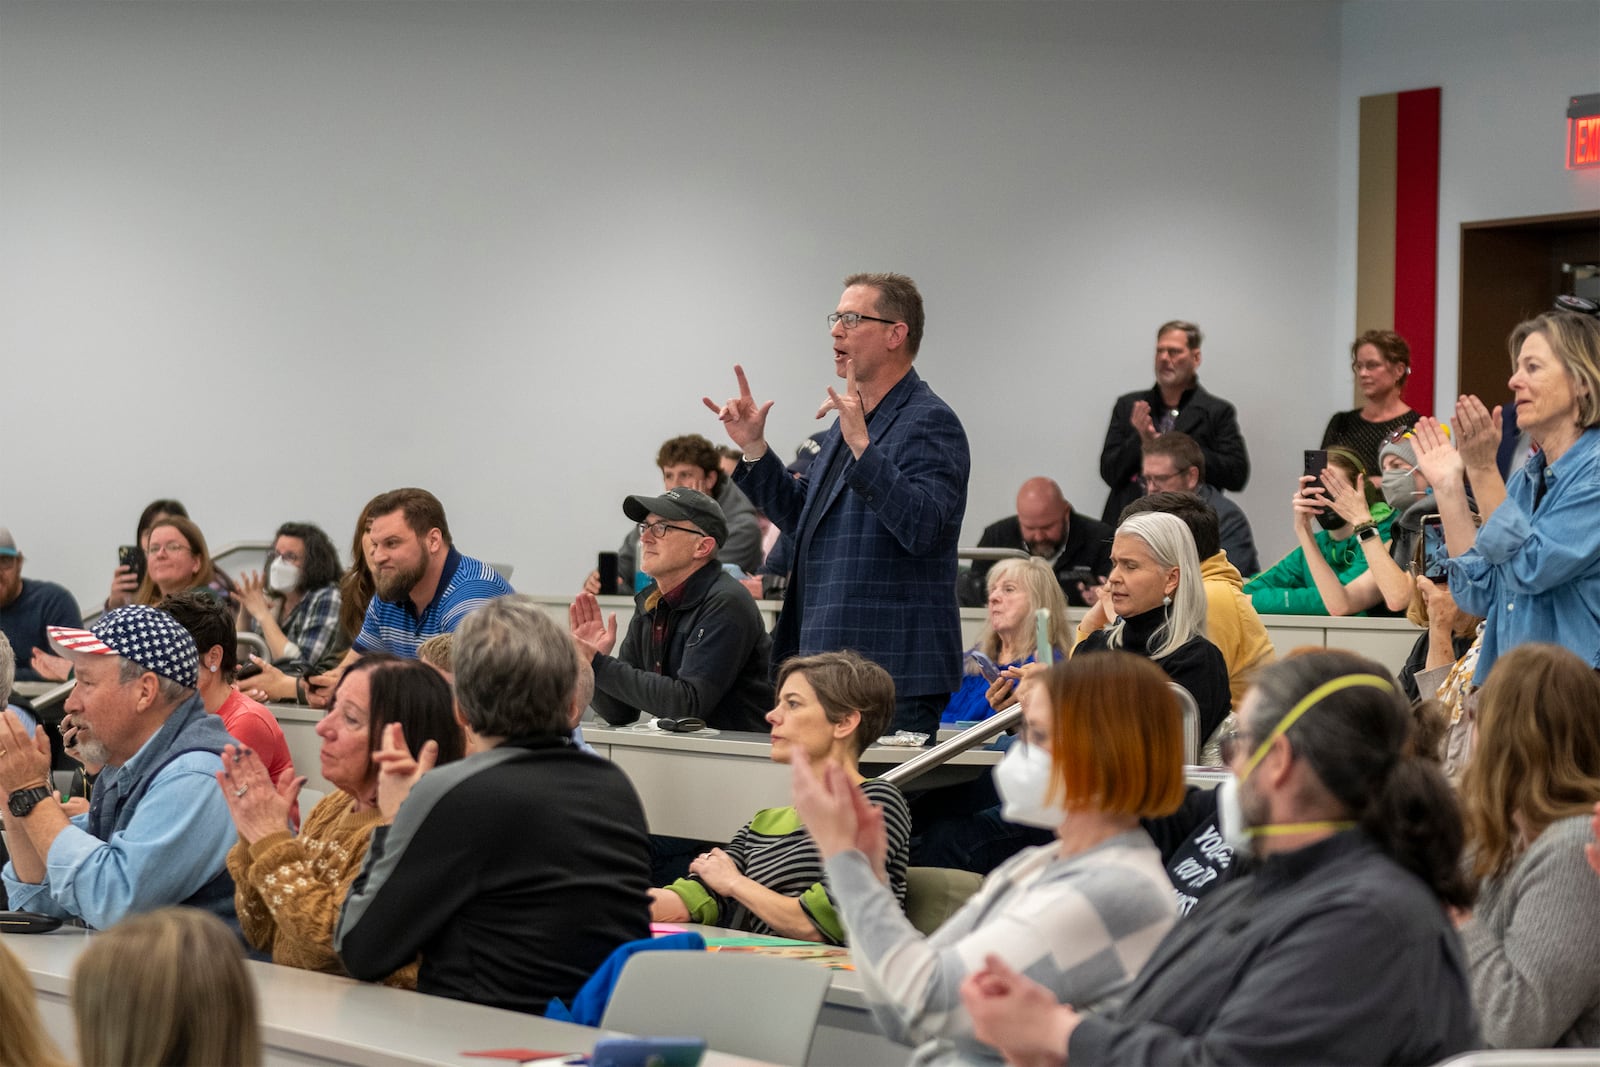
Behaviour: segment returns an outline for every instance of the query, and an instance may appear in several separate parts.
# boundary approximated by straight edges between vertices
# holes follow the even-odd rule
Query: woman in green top
[[[1367,573],[1374,551],[1386,558],[1387,526],[1393,512],[1367,481],[1361,461],[1352,451],[1330,447],[1320,486],[1310,477],[1302,476],[1292,503],[1299,547],[1242,586],[1259,614],[1345,615],[1363,612],[1367,604],[1353,608],[1345,587]],[[1360,510],[1359,518],[1353,520],[1345,513]]]

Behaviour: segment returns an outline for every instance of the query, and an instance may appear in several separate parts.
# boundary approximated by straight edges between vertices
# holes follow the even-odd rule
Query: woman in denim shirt
[[[1503,485],[1494,466],[1499,439],[1499,409],[1490,414],[1476,398],[1464,397],[1457,407],[1458,452],[1428,418],[1419,423],[1417,460],[1434,488],[1451,557],[1446,566],[1451,592],[1460,607],[1487,620],[1474,682],[1481,685],[1501,653],[1531,640],[1555,643],[1573,650],[1592,667],[1600,667],[1600,413],[1600,321],[1588,314],[1556,310],[1519,324],[1509,336],[1514,372],[1508,384],[1514,395],[1518,428],[1535,441],[1540,449]],[[1474,536],[1463,479],[1470,479],[1484,523]]]

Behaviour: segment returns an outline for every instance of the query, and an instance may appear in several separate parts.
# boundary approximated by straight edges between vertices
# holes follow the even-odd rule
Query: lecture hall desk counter
[[[266,963],[246,964],[259,996],[266,1065],[360,1065],[364,1067],[439,1065],[485,1067],[517,1061],[464,1056],[463,1052],[502,1049],[527,1049],[563,1053],[588,1052],[607,1031]],[[93,934],[70,926],[39,935],[0,934],[0,941],[19,958],[31,977],[47,1030],[60,1048],[69,1052],[75,1047],[70,1000],[72,967]],[[741,1067],[758,1062],[709,1050],[702,1062],[707,1067]]]

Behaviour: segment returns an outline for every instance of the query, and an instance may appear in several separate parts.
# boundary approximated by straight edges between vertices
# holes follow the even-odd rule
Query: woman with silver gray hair
[[[1079,624],[1076,655],[1118,648],[1150,658],[1194,697],[1200,712],[1201,738],[1207,738],[1221,724],[1231,707],[1226,663],[1219,649],[1205,637],[1206,601],[1194,540],[1185,523],[1166,513],[1143,513],[1129,517],[1117,529],[1112,548],[1113,569],[1100,599]]]

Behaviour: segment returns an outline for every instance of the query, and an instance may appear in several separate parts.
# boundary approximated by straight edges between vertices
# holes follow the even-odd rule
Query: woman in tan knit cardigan
[[[289,813],[306,778],[298,777],[275,788],[255,752],[228,746],[218,778],[241,838],[226,860],[236,885],[235,907],[245,937],[254,948],[270,953],[274,963],[337,974],[345,973],[332,947],[333,931],[342,905],[366,855],[371,834],[383,819],[377,805],[378,764],[371,758],[390,723],[399,723],[414,757],[427,745],[436,746],[439,765],[463,756],[463,735],[455,717],[450,687],[435,669],[416,661],[375,654],[361,659],[345,673],[334,693],[329,712],[315,728],[321,740],[321,773],[337,790],[314,806],[298,835],[290,828]],[[415,988],[416,961],[387,977],[386,984]]]

